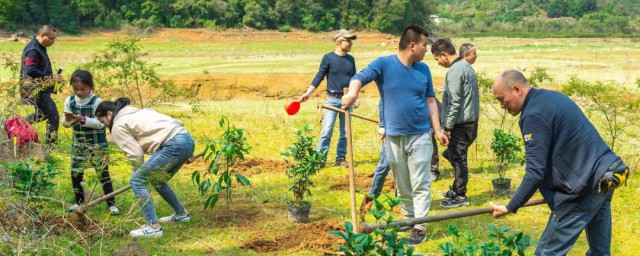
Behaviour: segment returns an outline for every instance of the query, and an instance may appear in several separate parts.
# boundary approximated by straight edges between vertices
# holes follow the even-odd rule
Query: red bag
[[[20,117],[16,116],[16,117],[11,118],[6,121],[6,131],[9,138],[12,139],[17,136],[17,142],[18,146],[22,146],[29,142],[33,142],[40,143],[37,132],[33,129],[29,123]]]

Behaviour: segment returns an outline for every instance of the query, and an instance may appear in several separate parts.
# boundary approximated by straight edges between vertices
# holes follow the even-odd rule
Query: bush
[[[503,226],[499,228],[492,225],[488,225],[485,227],[492,232],[487,236],[490,241],[480,241],[476,242],[474,236],[471,234],[466,233],[461,235],[456,227],[449,225],[448,230],[455,238],[454,244],[447,242],[443,244],[438,244],[444,256],[455,256],[480,255],[484,256],[505,255],[513,255],[514,251],[518,255],[523,256],[526,249],[530,246],[535,244],[535,242],[531,241],[530,236],[518,231],[511,234],[511,230]],[[463,241],[459,241],[462,236]],[[478,250],[482,251],[478,255]]]
[[[249,153],[250,148],[244,135],[244,130],[237,128],[231,124],[227,117],[223,116],[219,122],[220,127],[225,128],[225,130],[219,139],[213,139],[208,143],[204,153],[205,155],[205,161],[209,162],[208,168],[202,175],[200,171],[195,171],[192,175],[192,181],[196,182],[200,193],[207,196],[204,206],[204,208],[213,208],[217,202],[221,193],[226,193],[227,203],[231,202],[231,190],[234,177],[237,182],[243,185],[251,185],[249,180],[244,176],[236,172],[235,168],[240,162],[244,160],[244,155]],[[210,178],[217,176],[217,180]]]
[[[50,161],[43,161],[35,161],[24,163],[20,163],[20,162],[12,164],[3,163],[3,168],[8,170],[8,180],[11,186],[17,194],[24,195],[31,199],[31,197],[38,197],[51,190],[54,186],[53,180],[60,172],[56,170],[54,164]]]
[[[293,30],[291,26],[287,25],[281,25],[283,26],[279,26],[278,29],[279,32],[292,32],[292,30]]]
[[[494,129],[494,136],[490,146],[494,154],[496,162],[496,167],[495,169],[498,175],[498,181],[504,181],[507,169],[510,166],[517,161],[519,157],[517,153],[521,151],[520,138],[510,134],[505,133],[502,129]]]
[[[340,245],[339,248],[345,255],[383,255],[387,256],[394,255],[400,256],[401,255],[420,255],[413,253],[414,248],[406,245],[408,238],[404,238],[398,239],[397,233],[400,227],[388,225],[393,221],[393,217],[387,214],[385,204],[389,206],[389,210],[402,203],[401,199],[384,194],[387,199],[384,201],[373,200],[374,209],[372,209],[368,212],[376,219],[376,223],[384,221],[388,224],[383,228],[375,228],[373,235],[369,234],[361,234],[353,232],[353,226],[351,222],[344,222],[346,232],[332,231],[328,234],[335,236],[340,237],[345,241],[346,245]]]
[[[313,143],[313,137],[307,135],[311,130],[308,125],[303,125],[296,133],[298,139],[293,146],[287,148],[287,152],[280,154],[287,157],[293,158],[293,162],[286,158],[285,160],[289,168],[286,173],[288,178],[293,179],[292,185],[290,186],[289,190],[293,192],[295,197],[294,206],[302,206],[304,203],[304,198],[306,195],[310,196],[311,192],[309,188],[314,186],[311,177],[318,173],[320,169],[320,165],[326,156],[315,150]]]

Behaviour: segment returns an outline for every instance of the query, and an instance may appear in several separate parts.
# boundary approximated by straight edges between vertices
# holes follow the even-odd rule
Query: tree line
[[[40,24],[52,24],[69,33],[77,33],[83,28],[118,28],[125,24],[141,28],[205,28],[214,29],[237,28],[273,29],[286,32],[296,29],[315,31],[328,31],[341,28],[361,30],[368,29],[397,34],[407,25],[417,24],[439,33],[483,33],[490,32],[547,33],[602,33],[631,34],[640,32],[640,1],[634,0],[407,0],[20,0],[0,0],[0,27],[6,30],[27,29],[36,30]],[[434,23],[432,14],[440,18],[440,22]]]
[[[99,27],[106,28],[116,28],[126,24],[142,28],[153,27],[186,28],[236,28],[249,27],[259,29],[277,29],[284,32],[294,29],[303,29],[313,31],[327,31],[340,28],[357,29],[371,29],[392,33],[400,31],[407,25],[418,24],[426,27],[430,26],[429,16],[435,12],[435,3],[431,0],[350,0],[346,1],[332,0],[120,0],[0,0],[0,26],[7,30],[13,30],[17,28],[32,27],[42,24],[51,24],[71,33],[78,32],[83,28]]]

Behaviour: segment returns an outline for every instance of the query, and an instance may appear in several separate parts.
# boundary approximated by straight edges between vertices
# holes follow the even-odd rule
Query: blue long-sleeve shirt
[[[427,97],[435,97],[432,79],[430,71],[427,65],[421,62],[417,62],[410,66],[406,66],[402,64],[396,55],[390,55],[377,58],[366,67],[355,75],[352,79],[362,82],[363,86],[375,80],[382,99],[383,106],[382,110],[386,134],[391,136],[414,135],[427,133],[431,130],[429,111],[427,104]]]
[[[327,79],[327,91],[342,93],[344,88],[348,88],[350,80],[356,72],[355,61],[351,55],[347,54],[344,56],[337,55],[334,51],[324,55],[320,64],[319,69],[314,78],[311,85],[317,88],[326,75]]]
[[[575,103],[564,94],[554,91],[531,89],[525,100],[519,122],[525,146],[526,173],[519,187],[506,207],[510,212],[514,213],[531,198],[538,188],[545,200],[557,218],[561,218],[575,207],[579,201],[581,196],[586,194],[596,187],[599,180],[617,158],[617,157],[603,140],[595,128]]]

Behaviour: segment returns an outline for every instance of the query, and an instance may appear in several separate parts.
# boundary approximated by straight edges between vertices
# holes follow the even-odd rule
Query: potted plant
[[[494,129],[494,136],[491,144],[491,148],[494,154],[496,164],[495,164],[494,168],[499,177],[492,180],[495,194],[505,194],[510,192],[511,182],[510,178],[506,178],[506,172],[512,164],[516,162],[519,158],[517,153],[521,151],[520,138],[510,134],[505,133],[502,129]]]
[[[288,169],[286,173],[289,179],[292,179],[292,183],[289,189],[295,195],[295,200],[288,202],[287,207],[289,213],[287,218],[292,222],[300,222],[304,223],[309,221],[309,215],[311,203],[304,200],[305,196],[311,196],[310,187],[314,187],[311,177],[318,173],[321,167],[321,163],[324,159],[324,155],[316,151],[313,145],[313,138],[306,134],[311,131],[308,125],[303,125],[296,133],[298,139],[292,146],[287,148],[287,152],[281,154],[289,158],[285,159],[287,163]]]

